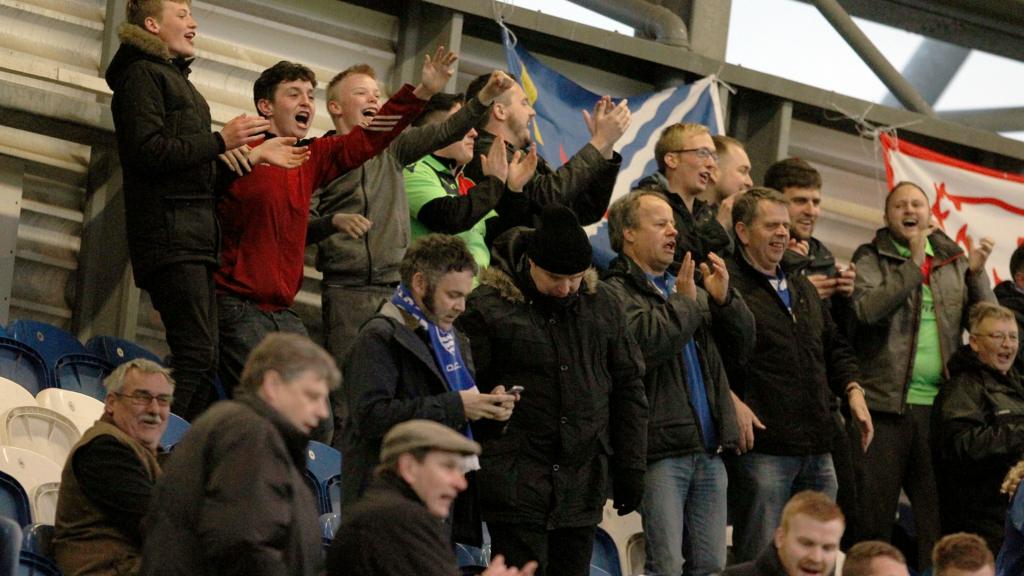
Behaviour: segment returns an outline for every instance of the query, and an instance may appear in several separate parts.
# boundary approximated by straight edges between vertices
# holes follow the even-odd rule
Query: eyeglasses
[[[995,333],[989,333],[983,334],[975,333],[975,336],[983,336],[993,341],[997,341],[1003,343],[1008,341],[1012,343],[1019,342],[1019,335],[1016,333],[1005,333],[997,332]]]
[[[130,394],[125,394],[117,392],[112,393],[118,397],[128,399],[132,405],[139,406],[148,406],[155,399],[159,407],[168,407],[173,401],[173,396],[169,394],[165,394],[153,395],[145,391],[138,390]]]
[[[693,153],[701,160],[706,160],[711,157],[717,164],[719,156],[716,152],[705,147],[699,147],[701,148],[683,149],[671,151],[673,153]]]

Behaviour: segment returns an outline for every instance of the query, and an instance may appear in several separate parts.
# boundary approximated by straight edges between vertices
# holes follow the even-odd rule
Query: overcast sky
[[[728,62],[878,103],[887,92],[885,87],[812,5],[791,0],[733,0],[726,58]],[[936,103],[935,110],[1024,107],[1024,63],[992,54],[974,50]],[[922,41],[922,36],[857,18],[858,24],[898,70],[902,68]],[[587,10],[567,0],[514,0],[504,2],[631,35],[631,28]],[[1005,135],[1024,140],[1024,131]]]

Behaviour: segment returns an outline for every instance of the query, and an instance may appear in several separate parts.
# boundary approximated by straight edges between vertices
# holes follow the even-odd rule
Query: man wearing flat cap
[[[483,421],[473,429],[483,448],[477,479],[480,508],[491,535],[493,552],[503,554],[514,566],[533,559],[540,563],[538,574],[573,576],[588,574],[594,534],[608,495],[606,478],[611,475],[616,509],[624,515],[638,507],[644,488],[647,405],[642,382],[643,362],[616,299],[591,268],[591,247],[574,214],[562,205],[545,206],[537,229],[513,228],[494,240],[491,266],[481,274],[479,287],[470,295],[466,311],[456,322],[461,332],[469,337],[479,390],[487,392],[500,385],[511,391],[522,389],[514,413],[506,423]]]
[[[359,502],[349,509],[328,553],[326,570],[328,575],[365,576],[457,576],[460,571],[442,522],[448,515],[455,497],[466,488],[464,468],[466,458],[480,455],[480,444],[442,424],[426,420],[410,420],[395,426],[384,436],[376,479]],[[503,559],[496,557],[484,576],[531,576],[537,564],[524,566],[522,570],[505,567]]]

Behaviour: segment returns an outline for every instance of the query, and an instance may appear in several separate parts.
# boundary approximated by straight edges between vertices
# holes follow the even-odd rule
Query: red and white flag
[[[921,187],[928,195],[934,223],[953,239],[967,252],[984,236],[995,239],[995,247],[985,266],[994,284],[1009,279],[1009,258],[1019,244],[1024,243],[1024,176],[1002,172],[958,160],[910,143],[888,134],[884,133],[879,137],[883,146],[888,188],[901,181],[909,181]]]

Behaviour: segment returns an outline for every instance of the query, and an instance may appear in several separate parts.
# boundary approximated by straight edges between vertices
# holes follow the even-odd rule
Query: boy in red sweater
[[[347,134],[319,138],[309,142],[309,159],[299,169],[286,170],[265,164],[253,167],[251,172],[234,180],[222,195],[217,206],[222,231],[221,266],[215,275],[220,333],[220,378],[229,392],[238,381],[248,353],[270,332],[279,331],[307,334],[297,314],[290,308],[302,283],[309,202],[314,191],[380,152],[415,118],[431,96],[442,89],[450,77],[456,56],[442,47],[424,63],[421,83],[415,88],[407,84],[392,96],[367,127],[357,128]],[[305,138],[315,115],[314,90],[317,84],[314,73],[303,65],[283,61],[264,71],[254,85],[254,99],[258,112],[272,123],[267,136]]]

